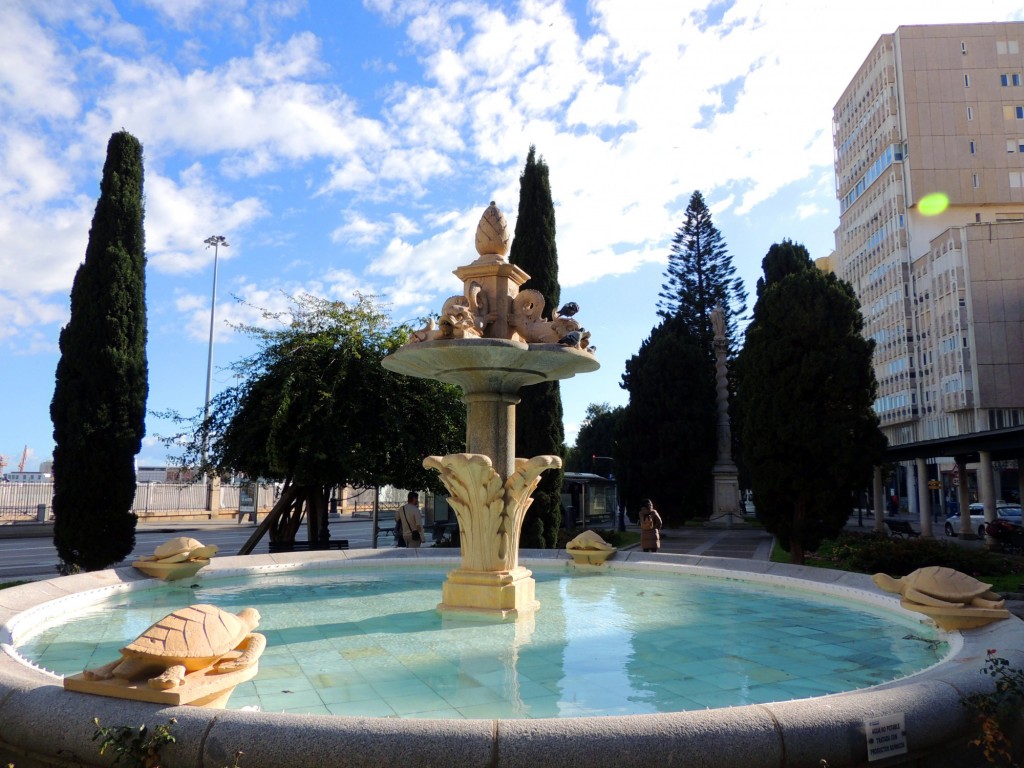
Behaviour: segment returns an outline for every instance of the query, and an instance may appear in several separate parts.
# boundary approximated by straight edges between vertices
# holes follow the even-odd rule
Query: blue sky
[[[668,249],[693,189],[702,190],[751,295],[767,248],[785,236],[804,243],[815,257],[829,254],[837,221],[831,140],[831,108],[877,38],[903,24],[1012,20],[1024,18],[1018,0],[861,2],[855,11],[789,1],[553,0],[435,2],[418,0],[0,0],[0,404],[0,452],[16,467],[26,445],[30,471],[53,452],[49,406],[72,278],[84,255],[107,139],[124,127],[145,145],[150,410],[201,410],[205,392],[213,257],[203,239],[221,233],[231,245],[220,252],[214,391],[232,383],[224,367],[249,350],[229,324],[260,321],[254,307],[283,308],[286,295],[305,292],[346,301],[356,291],[377,295],[400,321],[435,312],[460,287],[450,270],[475,258],[472,233],[487,203],[495,199],[514,227],[520,171],[532,143],[548,164],[556,210],[562,298],[579,303],[603,369],[562,384],[569,441],[590,402],[625,403],[619,383],[624,363],[651,330]],[[164,464],[168,451],[154,438],[172,427],[151,416],[139,464]]]

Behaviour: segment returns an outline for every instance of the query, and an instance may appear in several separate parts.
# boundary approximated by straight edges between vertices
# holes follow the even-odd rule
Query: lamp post
[[[204,428],[202,452],[202,463],[205,467],[208,445],[208,428],[206,423],[208,419],[212,385],[212,368],[216,301],[217,289],[219,247],[230,247],[224,235],[213,235],[204,240],[207,249],[212,246],[215,251],[210,320],[207,375],[203,418]]]

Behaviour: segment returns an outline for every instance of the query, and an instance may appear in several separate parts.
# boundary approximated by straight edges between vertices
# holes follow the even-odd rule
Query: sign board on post
[[[904,713],[898,713],[866,722],[867,749],[869,762],[907,753],[907,739]]]

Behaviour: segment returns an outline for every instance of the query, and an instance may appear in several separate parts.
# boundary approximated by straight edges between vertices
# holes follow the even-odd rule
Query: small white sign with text
[[[869,762],[907,753],[907,738],[904,713],[898,713],[866,722],[867,749]]]

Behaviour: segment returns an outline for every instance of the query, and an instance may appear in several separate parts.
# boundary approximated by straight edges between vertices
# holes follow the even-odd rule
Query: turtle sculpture
[[[1003,608],[1005,601],[997,594],[991,591],[991,586],[954,569],[937,566],[931,566],[918,569],[902,578],[894,578],[883,573],[876,574],[872,577],[875,584],[883,590],[901,595],[901,604],[904,608],[929,615],[942,629],[960,629],[977,627],[1008,616],[1009,612]]]
[[[573,559],[576,564],[587,565],[598,565],[602,564],[617,551],[617,548],[607,542],[592,530],[586,530],[567,543],[566,548],[567,552]]]
[[[85,680],[104,680],[112,678],[134,680],[148,677],[148,687],[159,690],[167,690],[181,685],[188,674],[201,671],[205,674],[222,674],[247,668],[256,664],[266,645],[265,636],[252,632],[261,617],[255,608],[246,608],[234,615],[210,604],[197,604],[173,612],[156,622],[131,643],[121,649],[121,658],[98,668],[83,671]]]
[[[210,562],[210,558],[218,552],[217,545],[204,545],[196,539],[190,537],[182,536],[171,539],[156,547],[152,555],[139,557],[131,564],[137,569],[149,575],[166,580],[173,580],[190,577]]]

